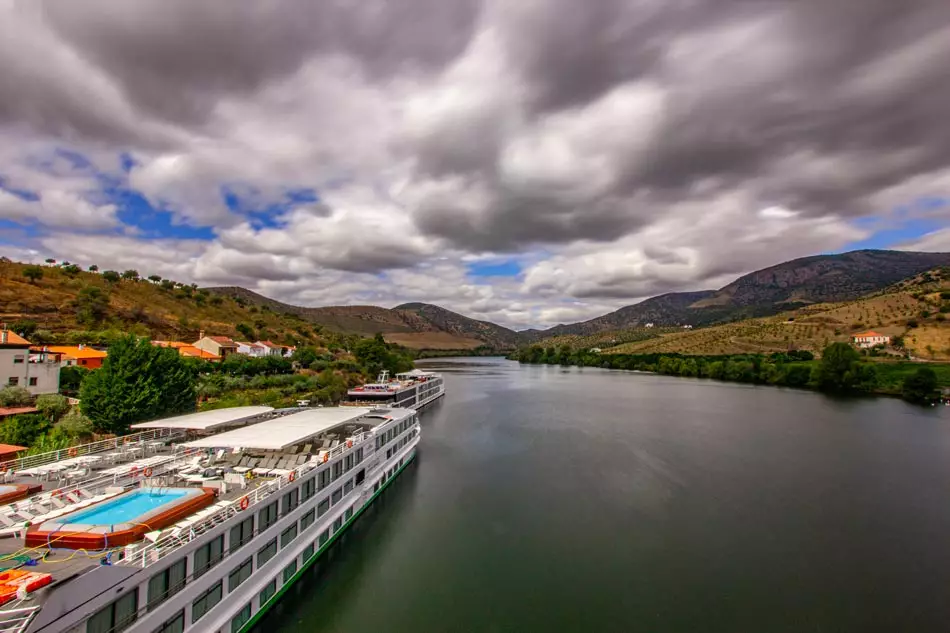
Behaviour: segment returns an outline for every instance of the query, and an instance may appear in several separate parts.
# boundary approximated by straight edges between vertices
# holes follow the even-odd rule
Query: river
[[[653,632],[920,632],[948,630],[950,615],[950,409],[918,409],[893,399],[836,400],[818,393],[588,368],[520,365],[500,359],[440,359],[419,364],[446,374],[447,397],[422,414],[423,437],[419,457],[327,560],[301,583],[261,625],[268,633],[648,631]]]

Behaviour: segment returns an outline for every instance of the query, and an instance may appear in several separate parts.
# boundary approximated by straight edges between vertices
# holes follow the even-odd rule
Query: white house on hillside
[[[878,345],[885,345],[890,343],[890,336],[880,334],[873,331],[868,331],[862,333],[856,334],[851,337],[851,340],[854,345],[860,348],[869,348]]]
[[[61,354],[38,348],[32,351],[30,342],[11,331],[4,329],[0,331],[0,387],[9,386],[18,386],[26,388],[33,395],[59,392],[60,362]]]
[[[246,355],[252,357],[261,357],[265,356],[267,351],[265,347],[256,343],[245,342],[241,341],[235,341],[237,348],[237,353]]]

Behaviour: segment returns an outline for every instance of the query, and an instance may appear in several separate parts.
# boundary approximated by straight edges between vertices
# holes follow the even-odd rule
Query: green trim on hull
[[[344,533],[351,524],[357,520],[379,495],[383,493],[396,478],[414,459],[418,448],[416,448],[406,461],[366,503],[336,532],[329,539],[292,577],[289,582],[284,583],[281,587],[267,602],[263,604],[247,623],[240,628],[238,633],[246,633],[278,602],[281,597],[313,564],[317,562],[326,551],[334,544],[338,537]]]

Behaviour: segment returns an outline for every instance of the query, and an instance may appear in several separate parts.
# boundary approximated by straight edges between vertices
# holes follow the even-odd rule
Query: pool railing
[[[321,456],[326,452],[328,462],[372,440],[374,436],[372,432],[364,432],[346,439],[347,441],[327,451],[322,451],[312,459],[287,473],[255,488],[246,494],[231,501],[219,504],[220,509],[184,526],[178,532],[174,528],[163,530],[156,541],[147,545],[137,551],[127,549],[121,554],[125,556],[114,564],[146,567],[196,539],[209,530],[240,513],[245,512],[266,500],[303,474],[311,471],[324,463]],[[248,505],[242,511],[241,504],[246,497]],[[352,446],[347,445],[352,441]]]
[[[184,430],[163,428],[161,429],[152,429],[142,432],[75,446],[39,454],[27,456],[11,460],[0,462],[0,471],[18,471],[54,463],[67,458],[95,454],[118,449],[126,445],[159,440],[169,440],[178,437],[184,437]]]

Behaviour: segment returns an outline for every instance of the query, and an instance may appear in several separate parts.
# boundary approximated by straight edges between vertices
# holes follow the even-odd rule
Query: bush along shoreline
[[[832,343],[823,350],[820,359],[808,351],[792,351],[768,354],[690,356],[674,353],[628,354],[604,354],[587,350],[534,346],[519,349],[507,358],[527,364],[545,364],[642,371],[681,377],[707,378],[728,382],[793,387],[840,394],[871,394],[897,396],[915,404],[930,406],[941,400],[940,386],[950,386],[950,366],[907,362],[869,362],[847,343]]]

